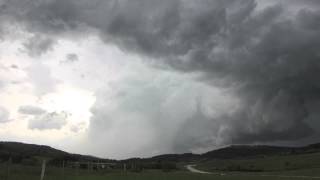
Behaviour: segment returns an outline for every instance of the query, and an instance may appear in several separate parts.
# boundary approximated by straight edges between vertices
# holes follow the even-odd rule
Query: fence
[[[176,164],[172,163],[156,161],[157,162],[142,162],[137,160],[118,162],[111,163],[99,162],[82,162],[60,161],[51,161],[40,160],[36,157],[36,161],[18,161],[11,158],[4,162],[0,162],[0,180],[62,180],[77,179],[77,177],[82,177],[78,179],[95,179],[91,177],[103,176],[103,178],[107,175],[111,175],[123,176],[132,175],[132,173],[138,174],[149,170],[153,171],[156,170],[164,172],[169,172],[177,170]]]
[[[67,162],[63,161],[60,166],[47,164],[47,161],[43,160],[41,164],[28,165],[24,165],[20,163],[18,164],[12,163],[10,158],[8,161],[0,163],[0,180],[43,180],[51,180],[55,179],[64,180],[68,179],[71,177],[81,176],[98,175],[104,175],[105,173],[109,173],[113,171],[117,168],[117,172],[124,172],[123,167],[119,169],[119,164],[108,163],[90,162]]]

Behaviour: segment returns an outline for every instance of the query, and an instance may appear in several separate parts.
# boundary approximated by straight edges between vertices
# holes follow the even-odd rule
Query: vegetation
[[[159,170],[144,171],[140,173],[132,172],[129,171],[125,172],[118,170],[94,171],[90,171],[78,169],[74,169],[68,168],[64,170],[64,171],[60,168],[49,166],[47,169],[45,176],[45,180],[109,180],[107,179],[114,180],[177,180],[181,179],[186,180],[213,180],[211,179],[220,180],[265,180],[274,179],[273,176],[264,176],[260,173],[243,173],[220,175],[222,174],[200,174],[192,173],[185,171],[164,172]],[[31,166],[13,165],[11,168],[11,172],[8,180],[32,180],[39,179],[40,175],[40,167]],[[0,180],[7,180],[5,176],[5,169],[3,163],[0,167]],[[320,169],[315,169],[317,170],[311,171],[299,172],[299,174],[303,173],[308,176],[315,176]],[[292,172],[282,172],[277,175],[297,175]],[[294,178],[298,180],[311,179],[313,178],[302,177],[300,178]],[[281,177],[281,179],[286,180],[292,179],[292,177]]]
[[[307,154],[284,155],[266,156],[257,158],[243,159],[230,159],[224,160],[220,159],[204,161],[197,167],[209,171],[241,171],[256,172],[281,171],[285,171],[303,169],[309,169],[320,168],[320,153],[309,153]]]
[[[67,180],[83,180],[87,179],[94,180],[106,179],[119,180],[139,179],[157,180],[172,179],[198,180],[215,179],[219,180],[248,179],[262,180],[271,178],[292,179],[291,175],[299,179],[311,179],[305,176],[320,176],[320,145],[316,144],[303,147],[297,147],[251,146],[231,146],[199,155],[189,153],[185,154],[176,154],[162,155],[149,158],[136,158],[119,161],[99,158],[95,157],[72,154],[51,148],[52,147],[8,142],[0,142],[0,180],[28,180],[39,179],[41,168],[41,163],[44,158],[47,162],[47,166],[45,176],[45,180],[54,180],[58,179]],[[188,172],[184,166],[188,164],[197,164],[196,168],[200,170],[213,172],[213,174],[199,174]],[[105,163],[109,166],[103,167],[98,167],[98,163]],[[96,163],[95,167],[85,163]]]

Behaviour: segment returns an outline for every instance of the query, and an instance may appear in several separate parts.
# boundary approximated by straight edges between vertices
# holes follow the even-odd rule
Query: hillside
[[[308,146],[300,147],[284,147],[274,146],[252,145],[234,145],[219,149],[215,150],[202,154],[194,154],[190,153],[180,154],[168,154],[160,155],[149,158],[135,158],[119,161],[118,162],[169,162],[184,163],[191,162],[208,161],[218,159],[239,159],[262,158],[268,156],[281,156],[303,154],[308,154],[313,153],[320,152],[320,144],[313,144]],[[58,150],[48,146],[29,144],[14,142],[0,142],[0,162],[7,161],[10,156],[14,163],[24,163],[35,164],[38,160],[43,158],[48,159],[50,163],[55,164],[59,164],[63,161],[73,161],[116,162],[115,160],[104,159],[85,155],[73,154]]]
[[[52,164],[61,164],[62,161],[110,161],[112,160],[103,159],[92,156],[73,154],[58,150],[48,146],[40,145],[30,144],[15,142],[0,142],[0,162],[9,160],[11,158],[12,162],[15,163],[21,163],[31,165],[38,164],[40,159],[46,159]]]
[[[227,159],[240,158],[259,157],[268,156],[281,155],[300,154],[309,153],[320,152],[320,144],[311,144],[311,145],[300,147],[285,147],[277,146],[255,145],[236,145],[228,146],[228,147],[215,150],[202,154],[201,157],[208,159]]]
[[[160,161],[183,162],[189,162],[202,161],[216,159],[242,159],[262,157],[268,156],[289,155],[304,154],[320,152],[320,143],[318,144],[312,144],[307,146],[299,147],[285,147],[277,146],[255,145],[232,145],[227,147],[214,150],[201,154],[194,154],[190,153],[180,154],[167,154],[155,156],[150,158],[141,159],[147,161]]]

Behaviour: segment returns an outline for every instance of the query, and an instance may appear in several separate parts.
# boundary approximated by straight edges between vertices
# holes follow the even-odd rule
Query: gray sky
[[[320,3],[316,0],[205,0],[198,1],[184,0],[53,0],[0,0],[0,141],[18,141],[49,145],[66,151],[120,159],[134,156],[145,157],[164,153],[203,152],[231,144],[261,144],[298,145],[320,141],[319,109],[320,105]]]

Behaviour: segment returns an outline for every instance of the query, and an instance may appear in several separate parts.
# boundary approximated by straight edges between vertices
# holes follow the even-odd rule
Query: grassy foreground
[[[315,169],[320,168],[320,153],[311,153],[309,154],[292,155],[280,156],[271,156],[256,158],[238,159],[216,160],[212,160],[204,162],[199,164],[198,168],[203,170],[212,172],[217,171],[232,171],[255,172],[283,172],[281,171],[290,172],[298,172],[298,174],[302,172],[307,171],[312,174],[316,173],[316,175],[320,176],[320,171],[317,173],[311,170]]]
[[[198,169],[212,172],[212,174],[200,174],[188,172],[189,171],[183,169],[184,164],[180,164],[178,171],[164,172],[160,170],[147,170],[137,173],[128,171],[126,172],[119,170],[94,170],[65,168],[65,169],[53,166],[47,166],[44,180],[277,180],[275,179],[290,180],[294,179],[301,180],[320,179],[320,153],[309,153],[311,154],[306,154],[282,156],[269,156],[257,158],[247,159],[212,160],[202,162],[198,162],[197,170]],[[41,165],[31,166],[16,164],[10,164],[9,166],[5,163],[0,164],[0,180],[40,180]]]
[[[64,172],[61,168],[51,167],[47,167],[46,175],[45,176],[45,180],[112,180],[214,180],[255,180],[284,179],[282,180],[296,179],[301,180],[306,179],[313,179],[315,178],[303,177],[289,177],[296,175],[315,176],[320,169],[314,169],[284,172],[272,173],[277,176],[268,176],[268,174],[259,172],[260,173],[239,173],[235,172],[231,173],[226,173],[225,175],[217,174],[201,174],[191,173],[187,171],[164,172],[160,171],[144,171],[140,173],[127,172],[127,173],[120,171],[93,171],[70,169],[65,169]],[[9,178],[6,177],[7,169],[6,165],[2,164],[0,167],[0,180],[38,180],[40,177],[40,167],[31,166],[11,165],[9,172]],[[288,177],[283,177],[283,175],[288,176]]]

